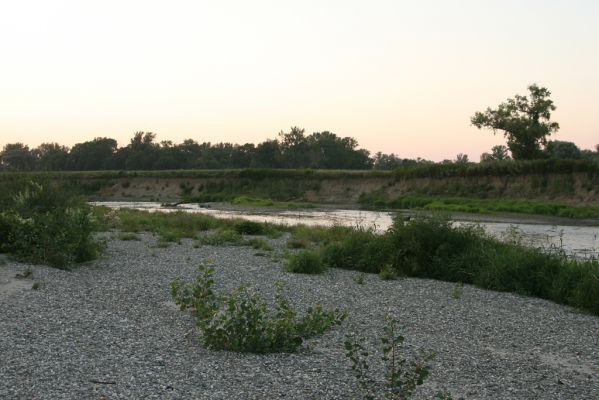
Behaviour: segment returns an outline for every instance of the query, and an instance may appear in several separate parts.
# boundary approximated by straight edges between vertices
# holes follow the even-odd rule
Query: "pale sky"
[[[503,136],[469,126],[473,113],[495,105],[516,94],[526,94],[526,87],[533,82],[548,88],[558,109],[552,115],[562,128],[552,139],[572,141],[582,148],[592,148],[599,139],[599,0],[382,1],[243,0],[183,1],[94,1],[0,0],[0,146],[19,141],[34,147],[45,141],[70,145],[106,135],[125,146],[136,130],[153,131],[158,140],[243,143],[260,142],[296,125],[305,128],[307,133],[326,130],[357,139],[362,148],[411,158],[450,159],[463,152],[475,161],[495,144],[505,144]]]

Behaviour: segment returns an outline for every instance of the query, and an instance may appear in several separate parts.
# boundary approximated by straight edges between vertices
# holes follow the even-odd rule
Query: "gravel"
[[[167,248],[154,248],[157,238],[142,234],[140,241],[109,240],[105,257],[69,272],[46,267],[10,262],[0,266],[3,271],[15,274],[31,268],[32,281],[40,284],[38,291],[23,287],[0,296],[0,399],[357,399],[362,397],[342,348],[347,333],[356,332],[364,337],[373,354],[371,361],[374,376],[383,379],[378,342],[385,324],[385,312],[394,316],[405,339],[406,355],[420,347],[436,352],[429,378],[413,397],[430,399],[438,390],[448,389],[455,399],[599,399],[599,318],[547,301],[464,286],[460,298],[452,297],[453,283],[416,279],[383,281],[374,275],[366,275],[363,284],[356,283],[357,272],[334,270],[315,276],[286,273],[282,264],[267,257],[256,256],[253,248],[227,246],[194,248],[188,239]],[[299,353],[259,355],[206,350],[199,342],[192,315],[179,311],[170,299],[169,283],[176,278],[194,279],[199,263],[207,260],[215,267],[216,291],[225,291],[245,283],[272,297],[276,280],[287,281],[291,301],[301,310],[315,303],[349,310],[347,321],[315,339],[311,339]],[[285,237],[271,241],[280,253]]]

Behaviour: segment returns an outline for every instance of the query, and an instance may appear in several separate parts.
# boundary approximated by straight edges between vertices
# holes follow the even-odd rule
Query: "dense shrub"
[[[314,251],[306,250],[308,251],[303,251],[290,256],[287,268],[288,272],[311,274],[318,274],[324,272],[326,268],[322,261],[319,253]]]
[[[431,217],[420,217],[408,222],[396,218],[392,228],[387,234],[393,246],[393,265],[399,274],[457,282],[470,283],[485,288],[500,291],[506,291],[543,298],[585,309],[599,315],[599,262],[595,260],[588,261],[569,259],[560,249],[548,250],[528,247],[517,241],[503,242],[488,236],[479,227],[473,226],[454,227],[449,220],[436,216]]]
[[[86,261],[96,258],[100,251],[100,246],[92,237],[93,224],[89,207],[83,202],[48,183],[44,184],[32,182],[24,182],[16,194],[13,194],[11,202],[4,200],[4,208],[0,213],[0,251],[12,253],[24,260],[37,263],[43,263],[58,267],[65,267],[73,263]]]
[[[349,232],[341,239],[330,243],[322,248],[322,254],[323,263],[328,267],[348,269],[372,273],[380,273],[392,256],[393,250],[387,236],[376,234],[373,230],[356,229]]]

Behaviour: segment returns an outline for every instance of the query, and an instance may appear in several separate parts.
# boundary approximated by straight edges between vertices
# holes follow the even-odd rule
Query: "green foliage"
[[[380,273],[389,262],[393,249],[389,247],[390,243],[386,235],[378,235],[373,230],[369,230],[357,228],[349,231],[339,240],[330,242],[322,248],[322,254],[323,264],[328,267],[348,269],[371,273]]]
[[[263,239],[250,239],[248,242],[249,246],[250,245],[255,249],[260,250],[271,251],[274,249],[273,248],[268,242]]]
[[[48,264],[56,267],[65,268],[71,264],[95,259],[101,250],[101,245],[92,238],[93,225],[89,207],[79,199],[63,191],[48,183],[42,184],[30,181],[21,183],[20,188],[15,187],[15,192],[3,201],[3,209],[0,213],[0,251],[11,253],[24,260],[32,262]]]
[[[507,140],[507,144],[512,154],[515,159],[529,159],[542,158],[541,145],[546,145],[546,137],[559,129],[559,124],[550,120],[551,112],[556,109],[549,97],[551,93],[545,88],[533,84],[528,87],[530,94],[530,99],[525,96],[517,95],[513,99],[509,99],[504,103],[500,104],[495,110],[489,108],[483,113],[478,111],[471,119],[472,124],[478,128],[487,127],[494,131],[502,130]]]
[[[451,297],[455,299],[459,299],[462,297],[463,291],[463,283],[459,282],[455,282],[457,283],[453,286],[451,294]]]
[[[364,284],[365,274],[366,273],[361,272],[353,277],[354,282],[361,285]]]
[[[208,245],[218,246],[221,245],[236,245],[240,246],[247,245],[247,241],[245,240],[243,236],[236,231],[232,229],[224,228],[226,229],[221,229],[211,234],[203,235],[198,236],[194,243],[195,246]]]
[[[234,226],[234,230],[240,234],[257,235],[262,235],[266,234],[267,230],[267,225],[252,221],[246,220],[240,220],[235,222]]]
[[[595,260],[581,260],[569,259],[558,249],[551,251],[527,247],[519,242],[517,238],[510,242],[503,242],[485,235],[481,228],[474,226],[453,227],[450,221],[440,216],[420,217],[408,222],[397,218],[388,234],[394,249],[392,263],[395,269],[403,275],[474,284],[483,288],[500,291],[506,291],[543,298],[581,308],[599,315],[599,262]]]
[[[386,264],[383,268],[379,273],[379,277],[383,280],[393,280],[397,279],[397,273],[390,264]]]
[[[390,399],[409,399],[417,387],[423,384],[430,372],[430,367],[427,363],[434,358],[434,352],[419,350],[415,356],[409,359],[401,354],[402,347],[405,339],[396,331],[396,321],[387,316],[387,321],[381,341],[382,347],[382,358],[385,368],[385,384],[380,386],[377,379],[373,379],[370,375],[369,353],[364,344],[364,338],[349,334],[344,344],[346,352],[346,357],[350,360],[354,374],[363,393],[365,399],[373,399],[383,397]]]
[[[413,195],[406,195],[390,200],[378,191],[363,195],[360,199],[361,204],[369,207],[380,208],[407,209],[423,209],[437,211],[480,213],[506,212],[566,217],[571,218],[599,218],[599,207],[575,207],[557,203],[503,198],[479,198]],[[556,185],[558,192],[573,191],[571,179]]]
[[[182,310],[191,309],[197,317],[196,324],[202,333],[201,338],[204,345],[209,349],[259,353],[284,352],[293,352],[299,349],[305,339],[321,334],[333,326],[341,323],[346,317],[346,313],[336,310],[323,310],[320,304],[309,308],[301,318],[284,295],[283,283],[277,283],[274,310],[270,310],[264,298],[243,285],[225,295],[216,295],[212,289],[213,284],[213,269],[201,265],[199,269],[200,274],[194,283],[186,284],[180,281],[174,281],[171,286],[171,294]]]
[[[314,251],[304,251],[291,255],[288,262],[287,269],[289,272],[310,274],[318,274],[324,272],[326,268],[322,261],[319,253]]]
[[[235,205],[240,205],[258,207],[270,207],[284,209],[312,208],[314,208],[314,205],[309,203],[303,203],[287,201],[288,202],[276,202],[270,199],[265,199],[247,196],[238,196],[232,199],[231,203]]]
[[[118,236],[119,240],[126,241],[136,241],[140,240],[139,237],[139,236],[134,233],[130,232],[120,232]]]

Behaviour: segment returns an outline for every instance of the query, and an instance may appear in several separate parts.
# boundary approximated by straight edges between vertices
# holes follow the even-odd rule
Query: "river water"
[[[335,209],[296,210],[262,209],[230,209],[208,208],[195,204],[182,204],[176,207],[163,207],[158,202],[92,202],[91,205],[104,206],[115,209],[125,208],[158,212],[174,212],[178,211],[211,215],[218,218],[240,218],[260,222],[267,222],[285,225],[293,225],[302,224],[312,226],[328,226],[337,225],[370,228],[383,232],[390,227],[396,212]],[[569,254],[578,258],[599,258],[599,226],[583,226],[560,222],[559,224],[547,223],[547,219],[537,219],[523,216],[495,217],[471,215],[453,215],[455,224],[478,224],[488,233],[501,239],[520,237],[523,242],[530,246],[547,248],[554,247],[561,247]],[[413,215],[411,211],[399,211],[406,216]]]

